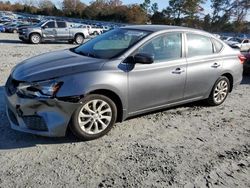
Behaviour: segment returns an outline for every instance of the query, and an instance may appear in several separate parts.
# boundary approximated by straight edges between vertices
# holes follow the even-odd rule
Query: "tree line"
[[[250,4],[250,0],[210,0],[211,10],[209,13],[205,9],[206,0],[169,0],[168,4],[165,8],[160,10],[157,3],[151,3],[151,0],[146,0],[141,4],[136,4],[124,5],[121,0],[94,0],[88,5],[79,0],[62,0],[59,6],[54,4],[51,0],[20,0],[15,3],[0,1],[0,10],[19,12],[24,12],[34,14],[53,16],[62,16],[87,19],[118,22],[137,24],[142,24],[149,23],[156,24],[179,25],[203,29],[210,32],[249,32],[250,30],[249,21],[247,21],[247,14],[249,14]]]

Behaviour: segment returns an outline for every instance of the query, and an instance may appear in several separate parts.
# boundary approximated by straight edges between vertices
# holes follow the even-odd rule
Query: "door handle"
[[[174,74],[180,74],[184,72],[185,72],[185,70],[180,68],[177,68],[173,71],[171,72]]]
[[[220,64],[216,63],[215,63],[210,67],[215,68],[217,68],[221,66]]]

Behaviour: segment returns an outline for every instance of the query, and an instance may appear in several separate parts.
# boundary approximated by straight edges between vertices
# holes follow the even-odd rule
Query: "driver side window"
[[[170,60],[180,59],[182,56],[182,37],[181,33],[169,33],[157,37],[148,42],[142,46],[138,49],[138,53],[148,53],[146,54],[154,55],[154,59],[156,63],[158,62],[162,62]]]
[[[49,22],[43,26],[47,27],[45,28],[55,28],[55,22],[53,21]]]

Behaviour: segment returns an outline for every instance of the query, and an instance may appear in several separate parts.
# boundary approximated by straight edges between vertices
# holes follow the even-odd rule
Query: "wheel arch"
[[[98,89],[91,91],[86,94],[86,95],[93,94],[98,94],[103,95],[111,99],[115,104],[117,108],[117,120],[115,121],[120,122],[124,121],[123,120],[123,104],[121,99],[120,96],[113,91],[106,89]]]
[[[42,39],[42,37],[41,33],[37,32],[32,32],[30,33],[29,34],[29,38],[30,40],[31,35],[36,34],[38,34]]]
[[[233,77],[231,73],[228,72],[223,74],[220,76],[224,76],[228,78],[230,83],[230,88],[229,92],[232,92],[233,88],[234,83],[233,85],[234,81]]]
[[[75,39],[77,35],[80,35],[84,37],[85,40],[85,37],[84,33],[78,32],[76,33],[75,33],[74,37]]]

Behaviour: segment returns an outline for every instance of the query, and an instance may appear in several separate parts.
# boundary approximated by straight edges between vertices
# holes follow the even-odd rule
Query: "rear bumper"
[[[74,110],[79,106],[79,104],[60,101],[56,99],[37,99],[21,98],[15,94],[10,97],[5,91],[6,111],[7,115],[12,129],[24,132],[43,136],[56,137],[60,137],[65,136],[67,128]]]

